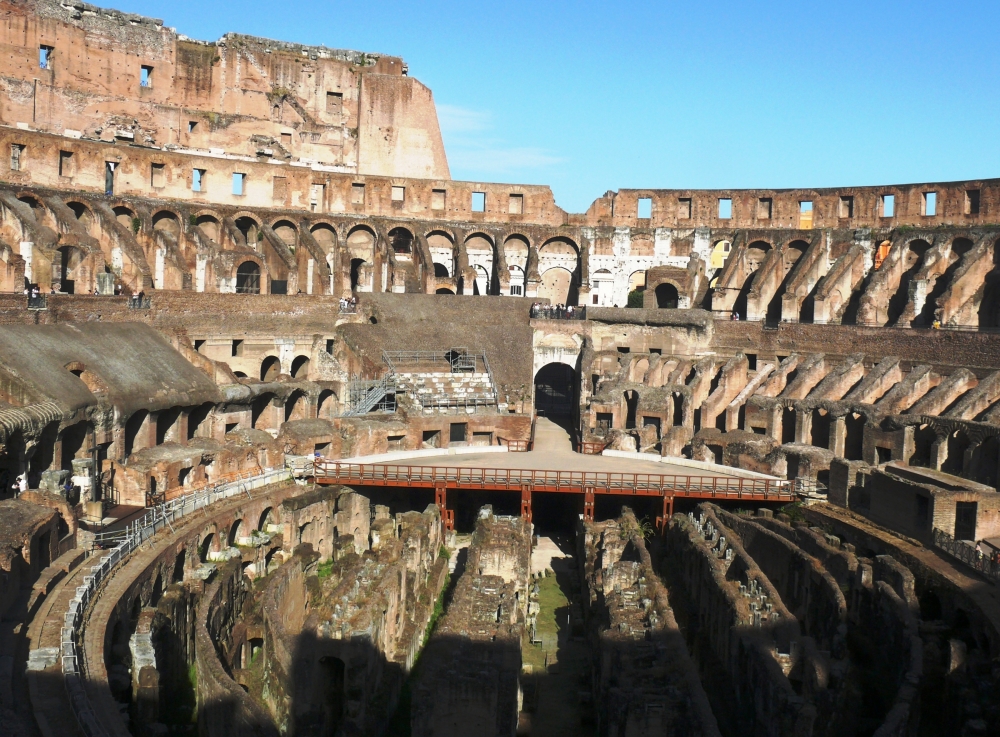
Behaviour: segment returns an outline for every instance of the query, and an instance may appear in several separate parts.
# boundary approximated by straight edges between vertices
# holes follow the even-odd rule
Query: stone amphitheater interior
[[[1000,732],[1000,179],[831,189],[608,191],[581,214],[560,209],[549,186],[452,181],[432,93],[395,57],[228,34],[215,42],[194,41],[157,20],[68,0],[10,0],[0,24],[0,734],[18,737],[168,737],[581,735],[585,737],[976,737]]]

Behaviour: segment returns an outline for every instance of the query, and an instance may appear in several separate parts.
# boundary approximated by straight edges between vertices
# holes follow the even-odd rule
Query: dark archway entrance
[[[535,378],[535,410],[537,415],[546,417],[566,427],[571,421],[574,414],[574,400],[576,396],[576,371],[566,364],[558,363],[550,363],[539,370]]]
[[[679,302],[679,296],[677,288],[673,285],[669,283],[662,283],[656,287],[655,292],[657,307],[665,309],[677,309]]]

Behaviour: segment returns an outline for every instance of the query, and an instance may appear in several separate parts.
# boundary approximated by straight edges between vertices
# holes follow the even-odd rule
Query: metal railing
[[[934,545],[980,573],[995,583],[1000,583],[1000,564],[990,557],[976,550],[975,546],[965,541],[957,540],[949,534],[937,528],[933,528],[933,541]]]
[[[127,302],[128,309],[145,309],[147,310],[151,308],[151,297],[145,297],[141,298],[137,295],[133,295]]]
[[[483,360],[484,366],[488,371],[488,363],[485,357],[485,352],[470,352],[466,347],[454,347],[448,350],[409,351],[399,350],[391,351],[383,350],[382,359],[392,372],[397,372],[400,366],[407,364],[432,363],[448,363],[451,373],[476,372],[479,360]]]
[[[588,489],[600,494],[626,494],[723,499],[758,499],[772,501],[794,501],[798,498],[793,482],[785,480],[611,472],[540,470],[423,466],[350,464],[337,461],[316,461],[314,465],[314,477],[337,483],[432,488],[444,485],[449,488],[516,491],[527,485],[541,491],[557,491],[569,493],[583,493]]]
[[[347,404],[342,416],[359,416],[374,410],[385,412],[394,412],[396,408],[395,396],[397,391],[396,376],[391,372],[380,379],[368,380],[355,377],[349,382]]]
[[[36,296],[28,296],[27,301],[27,309],[40,309],[42,310],[47,309],[47,300],[45,295],[40,295]]]
[[[464,412],[474,414],[481,408],[495,409],[497,402],[495,395],[458,395],[440,394],[438,395],[416,395],[416,399],[424,410],[452,410],[456,413]]]
[[[532,442],[527,440],[515,440],[498,437],[498,442],[499,444],[507,447],[509,452],[527,452],[531,450]]]
[[[268,470],[261,474],[233,480],[174,499],[151,509],[142,517],[121,530],[99,533],[95,538],[95,547],[111,547],[97,565],[91,566],[89,575],[83,575],[84,585],[76,587],[76,592],[67,609],[61,631],[61,666],[69,701],[82,731],[92,737],[106,737],[109,733],[100,722],[90,703],[83,680],[80,661],[80,642],[83,632],[84,613],[102,584],[128,556],[163,527],[173,529],[172,523],[182,517],[222,499],[241,494],[248,494],[253,489],[290,479],[290,473],[286,468]]]

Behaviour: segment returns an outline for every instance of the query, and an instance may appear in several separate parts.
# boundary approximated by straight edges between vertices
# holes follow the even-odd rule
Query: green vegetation
[[[442,545],[439,551],[439,558],[442,558],[446,560],[450,559],[451,554],[449,550],[446,546]]]
[[[648,539],[652,537],[655,531],[653,524],[645,517],[638,519],[630,517],[625,517],[622,521],[622,531],[625,536],[630,538],[633,534],[637,534],[644,539]]]
[[[643,308],[643,299],[644,289],[637,289],[632,291],[628,295],[627,308]]]
[[[780,512],[789,516],[793,522],[804,521],[804,517],[801,511],[802,506],[801,502],[794,502],[781,508]]]
[[[131,222],[132,230],[134,234],[138,234],[141,227],[141,220],[137,217],[133,217]]]
[[[331,560],[321,563],[317,566],[316,575],[319,580],[322,580],[329,577],[332,573],[335,561]]]

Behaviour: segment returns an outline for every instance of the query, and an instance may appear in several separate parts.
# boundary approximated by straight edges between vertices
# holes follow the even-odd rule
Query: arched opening
[[[845,417],[845,434],[844,457],[847,460],[863,460],[863,446],[865,419],[864,416],[857,413],[848,413]]]
[[[94,218],[89,208],[79,202],[72,201],[65,204],[73,211],[75,217],[87,233],[92,235],[91,231],[94,224]]]
[[[983,298],[978,309],[978,323],[980,328],[993,328],[1000,327],[1000,239],[993,244],[993,268],[985,277],[983,289]]]
[[[476,233],[467,238],[465,244],[470,266],[475,270],[475,281],[473,285],[472,293],[483,295],[492,293],[494,257],[494,245],[492,240],[484,234]]]
[[[236,282],[236,292],[243,294],[260,294],[260,267],[256,262],[250,261],[246,261],[239,265],[237,269]]]
[[[58,260],[53,262],[52,284],[58,286],[59,291],[68,294],[74,294],[84,257],[83,251],[75,247],[63,246],[58,249]]]
[[[145,410],[140,409],[133,413],[126,422],[125,426],[124,451],[124,455],[126,458],[134,452],[142,449],[148,446],[148,421],[149,413]],[[145,432],[145,437],[140,433]]]
[[[439,295],[455,295],[454,291],[449,288],[441,287],[442,288],[437,288],[435,293]]]
[[[570,421],[574,413],[574,403],[576,387],[576,371],[571,367],[562,363],[550,363],[539,370],[534,379],[535,411],[537,415],[546,417],[561,424]]]
[[[176,432],[177,422],[181,413],[181,408],[177,407],[172,407],[159,412],[156,417],[156,445],[160,445],[168,441],[177,441]]]
[[[291,374],[292,378],[303,380],[307,380],[309,377],[309,372],[310,360],[308,356],[300,355],[293,360],[291,367]]]
[[[490,293],[490,285],[489,276],[485,269],[482,265],[477,265],[474,267],[476,274],[476,278],[473,287],[473,295],[485,295]]]
[[[207,421],[214,405],[210,403],[206,403],[193,409],[189,415],[188,422],[187,439],[190,440],[196,437],[209,437],[210,434]]]
[[[788,284],[795,266],[807,249],[809,244],[801,240],[795,240],[788,244],[781,253],[782,263],[782,274],[781,281],[771,298],[767,306],[765,319],[768,324],[776,324],[781,322],[783,297],[786,293]]]
[[[451,278],[447,267],[443,264],[434,261],[434,276],[437,278]]]
[[[539,262],[538,267],[543,278],[538,291],[538,297],[548,297],[553,304],[577,305],[578,285],[579,252],[574,242],[567,238],[559,237],[545,242],[538,251]]]
[[[154,214],[152,218],[153,231],[163,231],[173,235],[175,239],[179,237],[180,231],[180,225],[179,220],[176,214],[172,212],[163,210]]]
[[[82,422],[71,426],[62,431],[62,437],[61,470],[73,472],[72,461],[81,457],[85,440],[90,428],[90,424],[86,422]]]
[[[952,243],[948,258],[948,267],[934,280],[933,286],[926,297],[920,312],[910,324],[914,326],[928,326],[934,322],[938,298],[942,296],[951,284],[953,277],[963,262],[963,256],[972,249],[974,244],[970,239],[961,237],[955,239]]]
[[[314,226],[310,232],[313,238],[325,253],[329,254],[334,252],[337,240],[335,231],[329,224],[322,223]]]
[[[208,562],[210,553],[213,552],[214,539],[215,537],[214,533],[209,533],[202,541],[199,547],[199,556],[202,563]]]
[[[822,448],[829,448],[830,444],[830,433],[831,417],[827,411],[823,409],[817,408],[812,411],[812,417],[810,441],[811,445]]]
[[[268,356],[263,361],[261,365],[260,376],[260,380],[266,382],[271,382],[276,381],[281,372],[280,360],[274,356]]]
[[[297,246],[298,232],[293,223],[287,220],[279,220],[272,227],[273,231],[283,243],[287,246],[290,251],[294,252]]]
[[[271,405],[271,403],[274,398],[274,394],[265,394],[254,399],[251,404],[251,424],[254,429],[264,429],[260,426],[265,426],[270,424],[270,417],[265,417],[265,412]]]
[[[796,413],[793,407],[783,407],[781,418],[781,443],[791,443],[795,442],[796,419]]]
[[[389,231],[389,237],[390,245],[396,255],[410,255],[412,252],[413,235],[406,228],[398,227]]]
[[[123,206],[117,206],[113,208],[113,212],[118,223],[133,233],[137,233],[142,223],[138,222],[136,214],[130,208]]]
[[[537,291],[537,297],[542,298],[548,298],[552,304],[576,305],[576,290],[573,273],[563,268],[552,268],[542,274],[542,278]]]
[[[968,435],[961,429],[950,434],[947,439],[947,457],[941,468],[942,471],[955,475],[961,475],[964,469],[965,451],[969,448],[970,442]]]
[[[629,278],[628,293],[626,307],[631,308],[642,308],[644,305],[644,295],[646,284],[646,275],[645,271],[636,271],[631,274]]]
[[[274,523],[274,516],[273,507],[266,507],[261,514],[258,521],[257,530],[263,532],[267,532],[267,526]]]
[[[204,214],[196,218],[195,224],[203,236],[217,244],[220,242],[221,225],[219,221],[215,216]]]
[[[628,390],[623,393],[623,413],[625,416],[625,421],[624,425],[625,429],[634,429],[636,426],[636,418],[639,396],[637,392],[633,390]]]
[[[910,283],[921,267],[926,253],[930,248],[930,244],[926,241],[918,239],[907,244],[898,268],[902,271],[896,291],[889,299],[886,311],[886,326],[894,326],[907,306],[910,298]]]
[[[242,235],[248,247],[256,249],[257,244],[259,240],[259,235],[260,227],[258,222],[249,216],[243,216],[235,219],[235,225]]]
[[[713,247],[710,258],[710,269],[722,269],[725,265],[727,259],[731,251],[731,242],[727,240],[720,240]]]
[[[365,284],[362,284],[362,271],[367,262],[363,259],[355,258],[351,260],[351,270],[350,274],[351,286],[351,291],[358,291]]]
[[[334,391],[330,389],[323,389],[318,396],[317,409],[317,417],[331,420],[337,416],[338,406],[339,399]]]
[[[176,556],[171,579],[173,583],[181,583],[184,579],[184,573],[186,558],[186,549],[181,549]]]
[[[228,547],[235,547],[238,542],[242,525],[242,519],[236,519],[231,525],[228,537]]]
[[[285,403],[285,414],[284,418],[285,422],[301,419],[305,419],[307,404],[305,394],[301,391],[294,391],[288,398]]]
[[[667,283],[661,283],[656,287],[655,292],[657,307],[663,309],[677,309],[679,302],[679,296],[677,288],[673,284]]]

